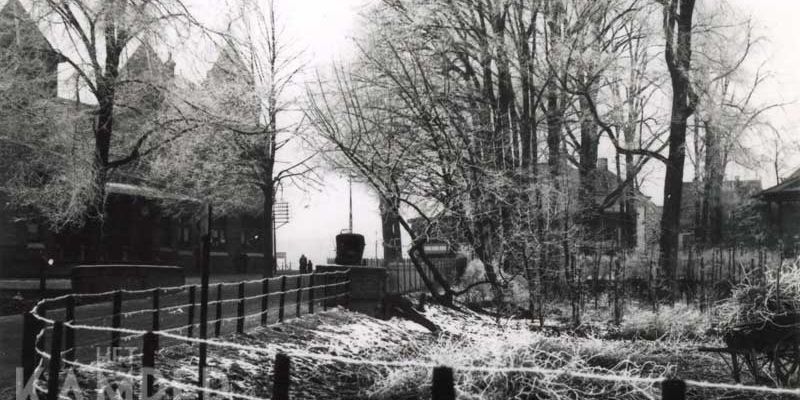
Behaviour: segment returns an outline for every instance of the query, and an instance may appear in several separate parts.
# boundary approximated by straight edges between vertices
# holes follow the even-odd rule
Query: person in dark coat
[[[304,254],[300,256],[299,265],[299,269],[301,274],[304,274],[308,272],[307,270],[308,264],[307,259]]]
[[[314,272],[313,269],[313,265],[311,260],[309,259],[307,263],[307,273],[310,273]]]

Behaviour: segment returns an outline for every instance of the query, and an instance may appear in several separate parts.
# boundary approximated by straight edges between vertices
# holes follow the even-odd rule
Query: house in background
[[[625,199],[620,186],[623,180],[609,169],[608,159],[600,157],[597,161],[594,192],[596,204],[605,205],[599,215],[592,223],[592,230],[598,236],[595,241],[601,248],[610,249],[619,247],[643,252],[657,241],[660,210],[652,201],[650,197],[635,189],[632,199]],[[568,168],[570,179],[576,186],[580,181],[579,171],[574,168]],[[626,213],[623,208],[627,201],[632,209],[630,213]]]
[[[606,206],[589,222],[589,232],[579,237],[586,245],[582,246],[588,251],[609,251],[621,248],[639,251],[644,251],[655,243],[657,239],[660,214],[660,209],[646,195],[635,189],[633,199],[628,199],[634,211],[628,215],[621,206],[626,202],[620,187],[622,180],[608,169],[608,158],[599,158],[594,183],[595,204]],[[454,216],[446,215],[435,218],[436,224],[428,231],[429,239],[425,246],[426,252],[433,254],[451,254],[455,251],[465,251],[458,248],[458,242],[466,242]],[[563,170],[567,179],[559,178],[562,189],[565,181],[568,186],[566,192],[570,198],[570,218],[574,218],[579,212],[579,204],[574,200],[577,195],[580,178],[579,170],[567,164]],[[421,235],[427,227],[425,220],[421,218],[415,218],[408,220],[413,230]],[[548,171],[549,165],[539,163],[539,171]]]
[[[753,218],[760,218],[757,204],[753,204],[754,197],[760,192],[762,187],[760,180],[741,180],[737,178],[733,180],[725,180],[722,185],[722,192],[720,197],[722,209],[721,229],[723,242],[730,242],[737,239],[739,235],[733,232],[740,222],[741,214],[748,206],[752,206]],[[695,244],[702,233],[697,231],[701,229],[703,197],[703,182],[683,182],[681,205],[680,232],[679,237],[679,249],[685,249]]]
[[[766,223],[767,231],[772,234],[769,239],[774,242],[781,241],[784,243],[790,243],[796,247],[800,242],[800,168],[779,183],[758,193],[758,197],[766,203]]]

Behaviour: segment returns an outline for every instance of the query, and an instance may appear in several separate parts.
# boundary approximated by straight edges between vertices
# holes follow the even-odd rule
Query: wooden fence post
[[[75,343],[75,330],[68,326],[65,326],[65,340],[64,347],[66,351],[64,357],[67,361],[74,361],[76,356]],[[75,297],[71,295],[65,299],[65,316],[64,320],[70,324],[74,323],[75,317]]]
[[[203,340],[199,343],[198,350],[198,385],[205,388],[206,382],[206,377],[207,345],[204,340],[207,339],[208,317],[208,299],[210,267],[210,234],[213,218],[211,202],[206,204],[207,210],[207,221],[205,225],[205,231],[202,238],[201,277],[201,282],[199,326],[199,337]],[[204,400],[207,394],[202,390],[198,392],[198,400]]]
[[[345,308],[349,308],[350,304],[350,294],[351,278],[350,269],[348,269],[345,274],[344,296],[344,304]]]
[[[112,316],[112,328],[119,329],[121,326],[121,316],[122,294],[121,290],[116,290],[113,295]],[[111,343],[112,353],[114,348],[118,348],[120,345],[120,333],[118,330],[114,330],[111,334]]]
[[[268,311],[269,279],[265,277],[262,281],[262,291],[261,314],[261,326],[266,325],[268,321]]]
[[[666,379],[661,383],[662,391],[662,400],[685,400],[686,396],[686,385],[684,381],[679,379]]]
[[[215,336],[219,337],[221,333],[222,320],[222,316],[223,284],[219,283],[217,286],[216,311],[215,332]]]
[[[299,318],[301,314],[302,291],[302,287],[303,275],[297,275],[297,282],[296,289],[297,289],[295,305],[296,307],[296,317]]]
[[[240,282],[238,290],[238,294],[239,298],[237,310],[237,333],[240,334],[244,333],[245,311],[245,299],[244,301],[245,293],[245,282]]]
[[[160,331],[160,289],[156,288],[152,290],[152,307],[153,311],[152,316],[152,331]]]
[[[51,340],[51,346],[48,378],[47,385],[48,390],[46,400],[59,400],[59,376],[61,368],[62,334],[63,336],[63,321],[54,321]]]
[[[455,400],[456,396],[455,395],[453,368],[440,366],[441,367],[435,367],[433,371],[432,386],[431,393],[432,391],[432,400]]]
[[[145,386],[143,389],[146,398],[150,398],[154,393],[154,383],[155,379],[154,375],[155,369],[155,353],[158,347],[158,337],[151,331],[144,334],[143,341],[142,368],[143,375],[146,379]]]
[[[279,299],[279,303],[278,318],[279,322],[284,322],[284,315],[286,288],[286,275],[282,275],[281,278]]]
[[[21,356],[21,363],[23,367],[23,385],[27,384],[35,369],[38,361],[38,354],[36,350],[37,344],[36,337],[42,328],[42,323],[30,312],[26,312],[23,317],[23,336]]]
[[[46,295],[46,288],[47,270],[49,263],[43,261],[39,263],[39,298],[44,299]]]
[[[308,300],[309,314],[313,314],[314,312],[315,285],[315,277],[316,273],[312,272],[310,276],[309,277],[309,289]]]
[[[327,273],[323,275],[324,279],[323,280],[323,296],[322,303],[323,311],[327,311],[328,307],[328,296],[329,292],[328,288],[328,284],[330,280],[328,275]]]
[[[286,355],[282,353],[276,354],[273,372],[273,383],[272,400],[289,400],[290,373],[290,358]]]
[[[188,313],[188,329],[187,333],[188,337],[193,337],[194,327],[195,300],[196,294],[196,285],[189,286],[189,305],[187,315]]]

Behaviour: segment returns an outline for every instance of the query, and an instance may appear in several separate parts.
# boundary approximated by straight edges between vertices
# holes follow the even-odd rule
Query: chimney
[[[597,159],[597,170],[603,171],[607,171],[608,169],[608,158],[602,157]]]

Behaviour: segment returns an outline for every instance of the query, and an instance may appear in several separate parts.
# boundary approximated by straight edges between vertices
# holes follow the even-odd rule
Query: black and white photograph
[[[290,399],[437,400],[617,400],[800,400],[800,0],[0,0],[0,400],[286,400]]]

